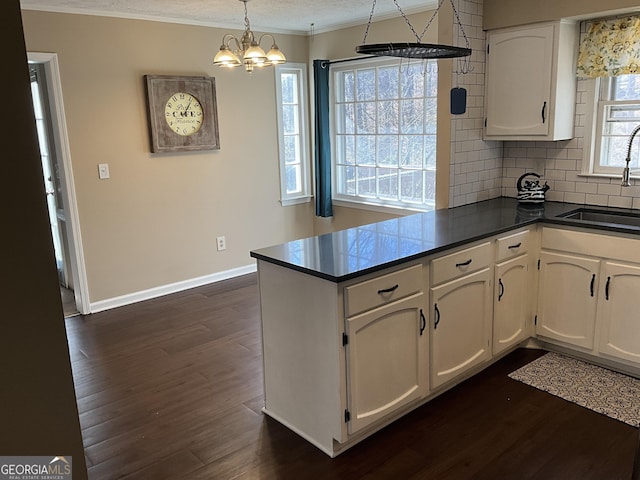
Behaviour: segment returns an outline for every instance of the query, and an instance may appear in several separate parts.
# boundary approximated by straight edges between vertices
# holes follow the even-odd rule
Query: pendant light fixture
[[[402,10],[397,0],[393,0],[395,5],[407,24],[416,39],[416,42],[392,42],[373,44],[365,44],[371,23],[376,3],[376,0],[373,0],[373,3],[368,23],[365,32],[362,44],[355,48],[357,53],[380,56],[389,56],[422,59],[430,59],[464,57],[471,55],[472,51],[467,37],[462,26],[457,10],[453,4],[453,0],[449,0],[453,9],[458,26],[465,39],[466,44],[466,48],[447,45],[422,43],[422,39],[441,7],[445,0],[440,0],[437,8],[425,27],[421,35],[418,35],[416,31],[404,12]]]
[[[247,2],[250,0],[240,0],[244,5],[244,23],[245,29],[241,38],[237,39],[233,34],[224,34],[219,51],[214,58],[213,64],[223,67],[231,68],[243,65],[250,75],[255,67],[262,67],[286,63],[286,57],[279,49],[272,34],[262,34],[257,41],[256,36],[251,30],[247,10]],[[272,41],[272,45],[270,49],[266,54],[260,46],[263,37],[270,37]]]

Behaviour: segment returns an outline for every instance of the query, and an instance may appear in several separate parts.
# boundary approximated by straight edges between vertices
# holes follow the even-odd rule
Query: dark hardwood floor
[[[630,478],[638,430],[507,378],[507,374],[545,352],[519,349],[484,371],[418,409],[333,459],[262,413],[262,380],[258,292],[255,274],[124,307],[66,320],[89,476],[91,480],[119,478],[138,479],[477,479],[609,480]]]

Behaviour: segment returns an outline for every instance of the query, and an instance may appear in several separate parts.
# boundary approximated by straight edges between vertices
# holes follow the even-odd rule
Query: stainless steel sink
[[[604,210],[600,210],[591,208],[580,208],[573,211],[558,216],[564,218],[598,223],[601,224],[608,224],[640,227],[640,214],[636,214],[628,212],[620,212]]]

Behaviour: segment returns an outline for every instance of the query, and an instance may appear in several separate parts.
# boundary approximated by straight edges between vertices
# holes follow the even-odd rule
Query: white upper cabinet
[[[487,32],[487,58],[485,100],[485,140],[565,140],[573,137],[576,91],[576,63],[579,28],[578,23],[561,21],[491,31]]]

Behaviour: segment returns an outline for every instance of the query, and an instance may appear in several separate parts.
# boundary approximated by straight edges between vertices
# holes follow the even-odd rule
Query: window
[[[631,74],[614,77],[601,78],[595,88],[598,94],[597,111],[597,118],[595,128],[594,155],[592,173],[603,174],[619,175],[625,164],[629,138],[633,130],[640,122],[640,75]],[[630,165],[632,169],[638,169],[640,165],[640,147],[635,146],[632,150],[632,155]]]
[[[306,91],[307,87],[306,72],[306,64],[284,64],[275,67],[280,170],[281,204],[288,205],[310,201],[309,156],[308,125]]]
[[[433,60],[415,63],[393,59],[348,62],[332,66],[331,87],[333,94],[333,144],[334,200],[425,210],[435,209],[436,138],[437,128],[437,62]]]

